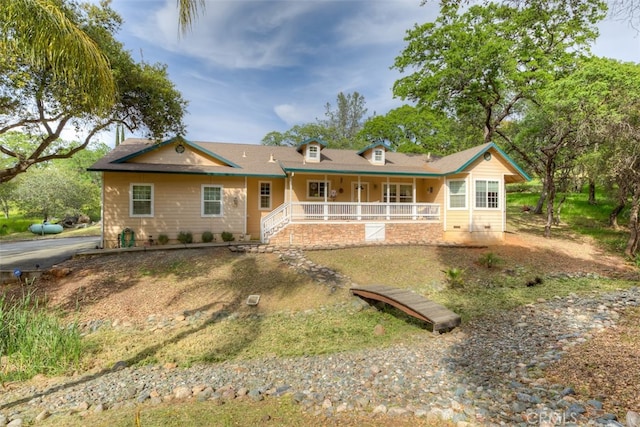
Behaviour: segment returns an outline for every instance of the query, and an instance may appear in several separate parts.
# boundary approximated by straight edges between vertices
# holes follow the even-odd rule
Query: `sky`
[[[382,115],[404,103],[392,95],[392,85],[402,74],[390,67],[406,45],[405,32],[416,24],[434,20],[438,11],[437,2],[431,1],[422,7],[420,0],[235,0],[231,1],[209,0],[190,31],[183,35],[179,33],[176,0],[112,0],[111,7],[122,16],[124,23],[116,36],[137,61],[167,64],[170,79],[189,103],[185,120],[188,140],[259,144],[264,136],[271,131],[284,132],[295,125],[323,119],[327,102],[335,107],[337,94],[358,92],[365,98],[368,115]],[[606,20],[600,25],[600,37],[592,49],[594,54],[627,61],[640,62],[640,38],[626,22]],[[111,146],[116,138],[105,134],[102,140]]]

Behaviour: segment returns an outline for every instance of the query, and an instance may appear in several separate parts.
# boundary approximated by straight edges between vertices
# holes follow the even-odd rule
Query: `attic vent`
[[[275,163],[275,159],[274,158],[273,153],[270,154],[269,162],[271,163]]]

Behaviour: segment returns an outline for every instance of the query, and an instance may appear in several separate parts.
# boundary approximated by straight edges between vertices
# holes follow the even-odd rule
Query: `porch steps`
[[[424,321],[432,325],[433,332],[441,332],[450,330],[460,325],[461,321],[460,316],[443,306],[427,299],[411,290],[401,289],[383,285],[373,285],[361,287],[353,287],[350,289],[353,294],[367,300],[380,301],[393,306],[401,310],[411,316]]]

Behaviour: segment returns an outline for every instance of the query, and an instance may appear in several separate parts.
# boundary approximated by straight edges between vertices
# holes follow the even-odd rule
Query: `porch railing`
[[[314,221],[424,221],[440,221],[440,205],[429,203],[341,203],[331,202],[327,203],[321,202],[295,202],[290,204],[283,204],[264,218],[261,227],[263,240],[287,223]]]

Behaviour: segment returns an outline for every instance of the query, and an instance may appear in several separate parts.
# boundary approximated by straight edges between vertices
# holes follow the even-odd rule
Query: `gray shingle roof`
[[[385,165],[373,165],[355,150],[347,150],[326,148],[321,151],[321,161],[317,163],[304,162],[304,155],[294,147],[230,143],[183,141],[188,148],[222,162],[226,166],[134,163],[128,161],[140,155],[167,145],[178,143],[175,139],[157,143],[151,140],[129,138],[122,143],[88,169],[94,171],[117,171],[189,174],[284,177],[287,172],[295,172],[379,175],[441,176],[459,171],[480,155],[496,145],[491,143],[485,144],[437,159],[425,154],[410,154],[387,151]],[[524,179],[528,179],[525,173],[507,157]],[[506,156],[499,148],[498,153]]]

